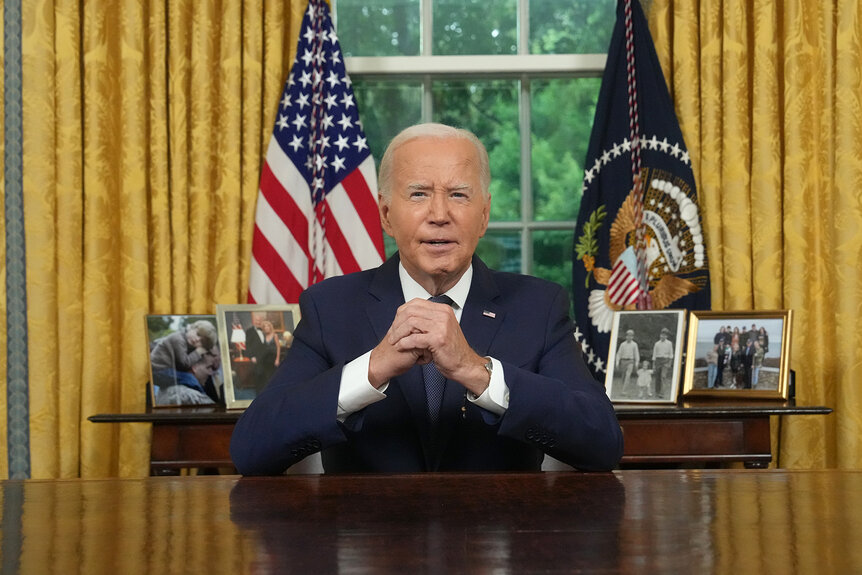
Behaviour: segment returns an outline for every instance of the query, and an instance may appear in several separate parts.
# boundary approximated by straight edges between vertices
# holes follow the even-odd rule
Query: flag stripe
[[[349,244],[343,232],[339,219],[331,208],[331,201],[324,202],[327,207],[326,211],[328,215],[325,225],[326,229],[326,241],[329,252],[333,257],[327,259],[333,259],[338,266],[342,273],[350,273],[361,270],[354,257]],[[334,192],[329,195],[330,200],[337,202],[339,198],[344,196],[344,192]]]
[[[284,227],[286,232],[291,234],[307,258],[309,255],[307,242],[308,234],[308,221],[290,193],[282,187],[280,183],[273,175],[267,162],[263,167],[261,178],[260,199],[266,202],[265,207],[258,206],[257,215],[261,217],[275,216]],[[277,225],[273,221],[266,229],[273,228]]]
[[[308,284],[308,263],[310,259],[307,242],[308,237],[307,220],[301,219],[302,224],[294,226],[300,228],[299,232],[292,230],[268,203],[265,194],[260,194],[258,201],[258,206],[256,216],[256,231],[261,235],[261,241],[266,241],[287,268],[295,280],[305,288]],[[270,270],[265,274],[274,281],[278,281],[277,270]],[[258,262],[262,270],[268,270],[263,263]]]
[[[343,180],[342,184],[354,206],[356,212],[360,217],[364,229],[375,229],[380,227],[378,208],[375,196],[371,191],[362,172],[354,171]],[[382,235],[376,235],[375,247],[381,259],[384,254]],[[373,162],[370,157],[365,159],[359,169],[366,168],[366,164],[370,164],[373,170]]]
[[[283,300],[289,302],[297,298],[303,289],[302,285],[290,271],[279,254],[260,232],[260,229],[256,227],[253,239],[253,250],[254,259],[260,267],[263,272],[269,279],[269,284],[277,290]],[[261,294],[256,294],[254,300],[261,303]],[[267,289],[263,292],[270,295]]]
[[[327,201],[328,211],[337,221],[340,228],[353,230],[353,233],[345,247],[351,252],[351,257],[356,264],[358,270],[363,262],[378,261],[382,259],[372,238],[367,232],[362,220],[350,199],[346,190],[338,188],[329,194]],[[345,274],[347,273],[346,266],[342,265]]]

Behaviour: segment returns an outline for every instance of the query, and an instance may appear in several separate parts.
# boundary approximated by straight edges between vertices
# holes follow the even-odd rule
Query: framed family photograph
[[[615,312],[613,320],[605,385],[608,396],[614,403],[675,403],[678,397],[681,367],[681,355],[685,324],[685,310],[661,310],[657,311],[627,311]]]
[[[223,376],[215,315],[164,315],[152,314],[145,316],[145,327],[147,335],[150,372],[149,400],[153,407],[172,407],[184,405],[210,405],[222,403]]]
[[[225,305],[219,304],[216,311],[219,338],[224,368],[224,393],[226,408],[231,409],[244,409],[262,391],[280,364],[292,343],[294,330],[300,319],[299,304],[247,304]]]
[[[739,311],[735,312],[691,311],[683,396],[701,396],[788,399],[789,366],[792,314],[790,310],[770,311]]]

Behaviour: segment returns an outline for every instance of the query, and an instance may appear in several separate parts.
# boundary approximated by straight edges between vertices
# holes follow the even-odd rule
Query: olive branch
[[[585,287],[589,287],[589,280],[592,273],[595,261],[595,257],[598,251],[598,244],[596,236],[606,216],[605,206],[600,205],[590,216],[588,221],[584,225],[582,233],[575,247],[576,255],[578,259],[582,260],[587,271]]]

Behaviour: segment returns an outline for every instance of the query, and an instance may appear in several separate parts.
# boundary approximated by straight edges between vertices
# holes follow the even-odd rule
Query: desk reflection
[[[569,472],[506,474],[450,474],[335,476],[295,475],[275,478],[197,477],[92,480],[8,481],[0,482],[0,549],[3,573],[113,574],[118,573],[396,573],[781,573],[862,573],[862,471],[687,470],[683,471],[629,471],[601,474]]]
[[[614,474],[545,474],[366,476],[305,478],[292,484],[281,480],[240,479],[231,493],[231,519],[243,530],[253,534],[261,549],[258,566],[267,570],[289,565],[298,572],[337,573],[508,573],[578,571],[618,572],[620,522],[626,502],[622,483]]]

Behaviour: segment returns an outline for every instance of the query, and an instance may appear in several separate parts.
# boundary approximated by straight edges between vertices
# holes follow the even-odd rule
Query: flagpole
[[[628,99],[629,111],[629,138],[632,143],[631,151],[632,186],[634,201],[634,220],[636,240],[635,250],[637,261],[637,277],[639,289],[637,308],[643,310],[651,309],[646,263],[646,249],[645,226],[643,219],[645,189],[642,182],[641,171],[641,143],[639,121],[634,42],[634,32],[632,18],[632,0],[625,0],[625,33]]]
[[[312,193],[314,201],[313,219],[316,223],[310,227],[311,245],[309,267],[309,286],[324,279],[326,272],[326,204],[324,200],[326,187],[325,174],[322,163],[323,153],[323,134],[322,117],[324,109],[323,96],[323,83],[321,67],[323,47],[320,0],[309,0],[309,6],[311,11],[314,40],[312,44],[312,55],[313,67],[311,137],[313,186]],[[318,242],[318,226],[320,238]]]

